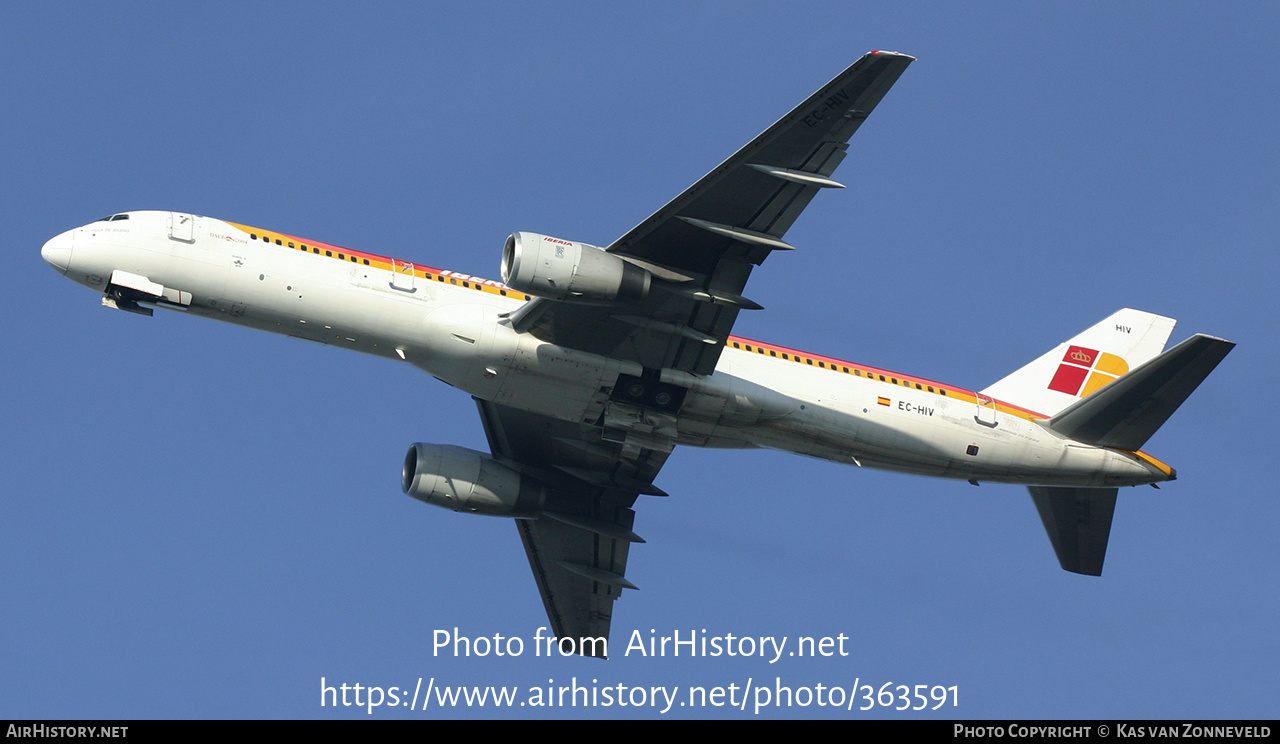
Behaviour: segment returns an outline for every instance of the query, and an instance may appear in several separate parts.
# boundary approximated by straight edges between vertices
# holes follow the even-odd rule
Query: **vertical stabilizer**
[[[1173,319],[1133,309],[1122,309],[980,392],[985,395],[1003,400],[1048,416],[1052,416],[1161,353],[1176,323]]]

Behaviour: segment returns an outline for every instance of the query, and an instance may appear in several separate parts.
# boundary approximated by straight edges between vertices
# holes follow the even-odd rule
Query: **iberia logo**
[[[1048,385],[1049,389],[1075,396],[1084,397],[1099,389],[1129,371],[1128,363],[1120,356],[1072,345],[1067,351],[1052,380]]]

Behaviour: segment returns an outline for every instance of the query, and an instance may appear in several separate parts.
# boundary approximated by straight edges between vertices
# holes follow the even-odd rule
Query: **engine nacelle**
[[[515,232],[507,238],[502,254],[501,273],[505,285],[522,292],[554,300],[633,300],[647,297],[652,279],[650,272],[598,247],[527,232]]]
[[[516,518],[536,517],[543,508],[545,493],[542,485],[480,452],[456,446],[415,443],[408,452],[403,466],[402,487],[406,494],[427,503],[452,510]]]

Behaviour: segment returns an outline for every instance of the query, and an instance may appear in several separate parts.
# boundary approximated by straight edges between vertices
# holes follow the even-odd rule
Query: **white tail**
[[[1133,309],[1122,309],[980,392],[986,395],[1000,399],[1048,416],[1055,414],[1161,353],[1176,323],[1173,319]]]

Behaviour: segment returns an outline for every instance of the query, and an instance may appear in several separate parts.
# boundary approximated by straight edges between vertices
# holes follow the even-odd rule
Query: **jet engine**
[[[559,300],[642,300],[649,292],[652,276],[648,271],[598,247],[527,232],[515,232],[507,238],[502,254],[501,273],[504,283],[513,289],[544,298]]]
[[[403,467],[402,486],[405,494],[430,504],[457,511],[516,518],[536,517],[542,510],[545,494],[542,484],[512,469],[484,453],[456,446],[416,443],[408,451]]]

